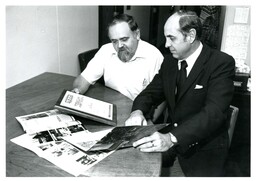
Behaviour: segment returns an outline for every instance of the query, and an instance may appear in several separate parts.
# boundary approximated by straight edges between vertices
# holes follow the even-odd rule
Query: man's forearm
[[[80,75],[74,80],[73,85],[73,89],[77,89],[78,91],[78,93],[83,94],[87,91],[90,85],[90,83]]]

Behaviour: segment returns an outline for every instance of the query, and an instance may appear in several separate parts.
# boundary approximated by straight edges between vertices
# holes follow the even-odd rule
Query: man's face
[[[140,36],[139,31],[131,31],[128,25],[128,23],[124,22],[122,22],[109,27],[109,37],[113,45],[115,50],[117,51],[119,59],[124,62],[126,62],[130,60],[134,55],[137,49],[139,38],[140,40]]]
[[[189,36],[184,36],[180,31],[179,21],[179,17],[176,15],[172,15],[167,21],[164,27],[164,34],[166,38],[165,48],[169,48],[169,49],[172,54],[174,58],[182,60],[182,59],[186,59],[190,54],[191,53],[190,51],[191,45],[189,40],[188,42]]]

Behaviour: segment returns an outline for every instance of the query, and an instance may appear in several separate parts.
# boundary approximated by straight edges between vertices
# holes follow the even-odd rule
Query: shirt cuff
[[[171,142],[175,145],[179,144],[178,143],[178,141],[176,137],[170,132],[169,133]]]

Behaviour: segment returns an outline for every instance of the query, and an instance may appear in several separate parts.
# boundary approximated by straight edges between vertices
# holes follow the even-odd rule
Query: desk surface
[[[25,133],[24,132],[21,126],[15,118],[15,117],[19,116],[43,111],[52,109],[63,89],[71,89],[74,77],[70,76],[52,73],[45,73],[40,75],[6,90],[6,176],[11,177],[30,177],[67,176],[73,176],[66,172],[44,159],[39,157],[34,153],[11,142],[10,139],[18,136]],[[100,162],[91,168],[86,172],[86,176],[159,176],[161,167],[161,153],[143,153],[133,148],[129,148],[117,151]],[[117,114],[118,126],[124,125],[124,122],[129,115],[132,105],[132,101],[116,91],[105,87],[99,84],[90,87],[90,88],[86,95],[102,100],[113,103],[117,105]],[[88,122],[83,123],[88,130],[95,131],[110,128],[109,126],[98,123],[86,121]]]

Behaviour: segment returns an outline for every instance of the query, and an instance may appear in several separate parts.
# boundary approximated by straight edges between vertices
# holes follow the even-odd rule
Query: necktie
[[[184,83],[187,77],[187,73],[186,68],[188,66],[186,61],[184,60],[182,61],[181,62],[181,67],[179,71],[178,70],[177,79],[177,88],[176,99],[179,95],[180,91],[181,90]]]

